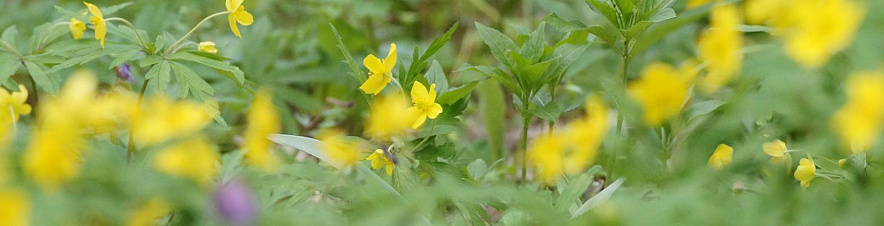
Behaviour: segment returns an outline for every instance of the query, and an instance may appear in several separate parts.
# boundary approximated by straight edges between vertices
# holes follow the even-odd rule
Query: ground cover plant
[[[0,11],[0,225],[881,225],[884,181],[880,140],[884,110],[884,0],[354,0],[24,1],[10,0]]]

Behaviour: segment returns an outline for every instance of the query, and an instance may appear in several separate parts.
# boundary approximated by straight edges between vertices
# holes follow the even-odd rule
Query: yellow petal
[[[229,12],[232,12],[237,9],[241,6],[244,0],[226,0],[225,4],[226,8]]]
[[[428,102],[435,102],[437,96],[437,92],[435,90],[435,82],[433,85],[432,83],[429,89],[429,93]]]
[[[198,50],[202,52],[213,53],[217,53],[218,51],[216,47],[214,42],[208,41],[204,41],[206,42],[200,42],[198,46]]]
[[[385,161],[386,171],[388,175],[392,176],[393,170],[395,166],[394,166],[393,162],[388,159],[385,159]]]
[[[427,116],[426,114],[421,112],[422,113],[417,114],[417,116],[412,126],[413,129],[416,129],[420,127],[426,120]]]
[[[383,61],[384,67],[385,68],[384,73],[391,73],[394,67],[397,62],[397,49],[395,43],[391,43],[390,50],[387,56]]]
[[[443,112],[443,109],[440,104],[436,103],[433,103],[427,111],[426,113],[429,118],[434,119],[441,113]]]
[[[384,69],[383,62],[378,58],[372,54],[368,54],[370,55],[366,56],[363,62],[364,66],[373,74],[385,74]]]
[[[425,86],[419,82],[415,82],[412,87],[411,91],[411,95],[413,102],[417,103],[422,101],[426,101],[429,96],[428,97],[428,92]]]
[[[776,141],[767,142],[762,145],[763,149],[764,152],[769,155],[773,157],[782,157],[787,149],[786,145],[783,141],[779,140],[774,140]]]
[[[105,21],[100,17],[94,16],[90,18],[91,23],[93,23],[95,31],[95,38],[100,41],[102,48],[104,47],[105,38],[106,38],[107,29]]]
[[[87,6],[88,11],[93,15],[103,19],[103,16],[98,7],[93,4],[89,3],[84,1],[83,3]]]
[[[375,95],[381,92],[390,81],[392,79],[382,74],[372,74],[359,88],[367,94],[371,94]]]
[[[237,37],[241,37],[241,35],[237,26],[236,21],[234,14],[230,14],[229,13],[228,18],[229,25],[232,31]]]
[[[69,27],[71,34],[74,39],[81,39],[86,29],[86,25],[81,21],[75,18],[72,18]]]
[[[243,7],[241,5],[238,10],[233,14],[236,19],[236,21],[243,25],[248,26],[252,24],[253,22],[253,17],[249,12],[245,11]]]

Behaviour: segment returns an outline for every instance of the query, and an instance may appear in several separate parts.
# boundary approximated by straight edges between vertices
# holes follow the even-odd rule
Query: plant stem
[[[527,134],[531,119],[530,116],[523,116],[523,125],[521,133],[521,147],[522,151],[521,162],[521,182],[526,184],[527,166]]]
[[[118,17],[114,17],[112,18],[107,18],[106,17],[105,22],[112,21],[118,21],[122,22],[131,28],[132,28],[142,48],[147,49],[147,46],[137,29],[134,25],[127,20]]]
[[[428,134],[424,138],[423,140],[416,145],[414,147],[409,153],[412,153],[417,150],[420,146],[426,142],[434,131],[436,123],[436,122],[434,119],[431,125],[431,128]]]
[[[225,11],[222,11],[224,12],[219,12],[208,16],[202,20],[197,24],[187,33],[174,43],[168,47],[166,51],[162,54],[165,59],[165,56],[172,52],[175,48],[176,47],[188,37],[198,28],[205,22],[214,17],[226,14],[229,12]]]
[[[134,137],[135,125],[134,120],[130,126],[128,143],[127,148],[127,156],[126,161],[128,165],[131,161],[131,157],[132,153],[134,153],[135,149],[134,142]],[[136,105],[136,112],[140,112],[140,110],[144,95],[148,84],[150,80],[146,79],[142,86]]]
[[[624,41],[624,49],[621,54],[623,61],[622,66],[618,74],[618,80],[622,86],[625,91],[628,78],[628,73],[630,58],[629,46],[630,40],[628,39]],[[621,130],[625,119],[623,118],[622,111],[622,107],[618,110],[617,119],[617,126],[616,131],[618,135],[621,135]]]

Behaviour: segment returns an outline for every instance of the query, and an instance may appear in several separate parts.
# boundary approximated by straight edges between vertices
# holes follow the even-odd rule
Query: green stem
[[[431,128],[428,134],[424,138],[423,140],[416,145],[414,147],[410,152],[410,153],[414,153],[414,151],[427,141],[431,135],[434,131],[436,123],[436,122],[434,119],[431,125]]]
[[[628,38],[624,43],[625,50],[623,50],[622,55],[623,62],[618,74],[618,80],[622,86],[625,91],[628,78],[628,72],[630,59],[629,44],[630,40]],[[618,135],[621,135],[621,130],[624,123],[624,119],[622,113],[622,109],[619,109],[617,116],[617,126],[616,131]]]
[[[224,12],[219,12],[208,16],[202,20],[196,25],[187,33],[174,43],[168,47],[166,51],[162,54],[165,59],[165,56],[172,52],[176,47],[188,37],[198,28],[204,23],[210,19],[215,17],[218,16],[223,15],[229,13],[226,11],[222,11]]]
[[[131,155],[135,152],[134,139],[135,124],[133,121],[130,126],[128,143],[127,148],[127,156],[126,160],[128,165],[131,161]],[[140,112],[140,110],[144,95],[148,84],[150,80],[148,78],[143,84],[137,101],[136,108],[136,112]]]
[[[526,177],[527,173],[527,139],[527,134],[531,119],[530,116],[523,116],[523,125],[521,133],[521,141],[520,139],[522,152],[521,161],[521,179],[522,183],[526,183],[527,181]],[[527,109],[527,106],[524,108]]]
[[[116,17],[112,17],[114,18],[107,18],[106,17],[105,22],[112,21],[118,21],[122,22],[131,28],[132,28],[134,33],[135,33],[136,37],[140,44],[142,48],[147,49],[147,46],[137,29],[134,25],[127,20],[122,18]]]
[[[390,79],[392,80],[394,84],[398,87],[400,92],[403,96],[403,97],[406,96],[405,93],[404,88],[400,82],[395,78]]]

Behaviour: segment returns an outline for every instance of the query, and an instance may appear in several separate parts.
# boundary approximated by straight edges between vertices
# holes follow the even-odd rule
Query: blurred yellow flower
[[[775,29],[780,29],[789,25],[791,17],[789,8],[793,5],[796,5],[795,0],[747,0],[744,5],[746,21],[750,24],[762,24],[766,23],[771,25]]]
[[[244,150],[246,159],[249,164],[266,172],[275,172],[279,169],[280,162],[273,153],[271,147],[272,143],[267,137],[272,134],[279,133],[280,129],[280,119],[276,110],[272,102],[272,94],[267,90],[260,90],[256,96],[251,107],[248,112],[247,119],[248,124],[245,130],[245,145]]]
[[[203,137],[191,138],[178,142],[173,145],[158,152],[152,161],[152,165],[161,172],[168,174],[192,179],[202,184],[209,182],[217,174],[217,164],[220,158],[210,141]]]
[[[729,82],[740,73],[743,57],[741,51],[743,43],[742,34],[738,27],[742,24],[737,7],[733,4],[723,4],[715,7],[711,14],[711,24],[709,28],[700,35],[698,45],[699,58],[704,62],[708,64],[706,76],[701,79],[700,84],[700,89],[706,93],[710,93],[714,92]]]
[[[714,0],[688,0],[686,7],[687,9],[691,9],[695,8],[708,4]]]
[[[852,0],[816,0],[811,2],[790,5],[789,9],[792,16],[791,26],[784,35],[786,53],[804,67],[811,68],[818,68],[824,65],[832,55],[848,46],[852,41],[857,30],[865,15],[865,11],[862,5]]]
[[[200,42],[198,45],[198,50],[202,52],[211,53],[217,53],[218,51],[218,49],[216,47],[214,42],[208,41],[203,41],[205,42]]]
[[[229,25],[232,31],[237,37],[241,37],[241,35],[237,25],[237,23],[247,26],[251,25],[253,22],[253,16],[249,12],[245,11],[243,4],[242,6],[244,0],[226,0],[225,5],[228,12],[228,19]]]
[[[85,29],[86,31],[86,25],[81,21],[75,18],[71,18],[70,24],[69,25],[69,29],[71,34],[74,39],[81,39],[84,34]]]
[[[171,207],[169,203],[164,200],[160,198],[152,198],[147,202],[140,206],[130,211],[127,221],[126,226],[149,226],[156,225],[156,221],[161,218],[167,215],[171,212]]]
[[[846,86],[847,96],[847,103],[832,116],[831,123],[836,134],[841,138],[842,146],[850,150],[854,153],[867,152],[872,145],[876,144],[880,135],[881,127],[884,122],[884,75],[873,72],[862,72],[854,75],[848,78]]]
[[[652,63],[645,67],[642,73],[644,77],[628,87],[628,91],[631,97],[641,105],[643,110],[643,119],[648,126],[655,127],[659,126],[665,121],[679,114],[685,102],[693,77],[691,74],[686,74],[687,69],[679,70],[675,70],[671,65],[660,63]]]
[[[95,39],[99,41],[103,49],[107,32],[107,27],[102,14],[98,7],[90,3],[84,1],[85,6],[86,5],[89,12],[92,16],[90,18],[90,23],[92,23],[95,31]]]
[[[788,153],[786,153],[787,149],[786,145],[783,141],[779,140],[774,140],[776,141],[767,142],[762,144],[763,151],[768,155],[772,157],[782,157]]]
[[[377,149],[365,159],[371,161],[371,167],[374,169],[378,169],[385,168],[388,175],[392,175],[393,171],[395,165],[385,154],[384,150]]]
[[[799,165],[795,171],[794,176],[799,181],[802,188],[806,188],[809,187],[810,182],[815,176],[816,167],[811,156],[809,154],[807,158],[803,158],[799,161]]]
[[[376,98],[372,104],[369,113],[369,121],[367,119],[365,133],[370,137],[379,140],[388,140],[392,137],[406,134],[411,130],[411,126],[415,123],[418,112],[410,110],[408,102],[402,95],[396,94],[392,95]]]
[[[435,84],[431,84],[428,92],[427,88],[419,82],[415,82],[411,90],[411,95],[414,106],[408,109],[409,112],[414,112],[416,118],[412,126],[413,129],[417,129],[425,122],[426,118],[435,119],[443,110],[440,104],[434,102],[437,96],[435,89]]]
[[[363,63],[365,67],[369,69],[369,77],[359,88],[366,93],[375,95],[379,94],[392,79],[393,77],[392,71],[397,61],[397,51],[395,43],[390,43],[390,50],[386,58],[382,60],[371,54],[370,54],[365,58]]]
[[[343,170],[348,170],[360,160],[360,147],[358,143],[346,139],[340,133],[333,131],[325,131],[320,134],[318,138],[322,143],[322,148],[323,154],[327,156],[328,163],[337,168]]]
[[[536,139],[534,144],[528,151],[528,159],[536,169],[535,174],[539,180],[546,184],[555,183],[562,174],[570,175],[579,174],[594,162],[600,145],[607,131],[607,109],[599,96],[594,96],[588,99],[586,109],[586,118],[578,119],[559,132],[551,135],[547,134]]]
[[[199,131],[204,127],[211,122],[211,116],[204,110],[205,106],[187,101],[171,101],[162,96],[156,96],[145,101],[142,111],[135,113],[134,119],[135,140],[144,145],[150,145],[159,143],[168,140],[168,139],[192,134]]]
[[[18,85],[20,91],[11,93],[5,89],[0,89],[0,122],[9,124],[13,123],[19,119],[20,115],[25,115],[30,114],[32,109],[30,105],[26,103],[28,96],[28,90],[22,85]]]
[[[725,144],[719,144],[708,161],[708,165],[714,169],[719,170],[732,162],[733,152],[733,148]]]
[[[0,225],[17,226],[25,226],[30,224],[31,206],[30,200],[26,193],[18,190],[5,188],[0,188]]]

